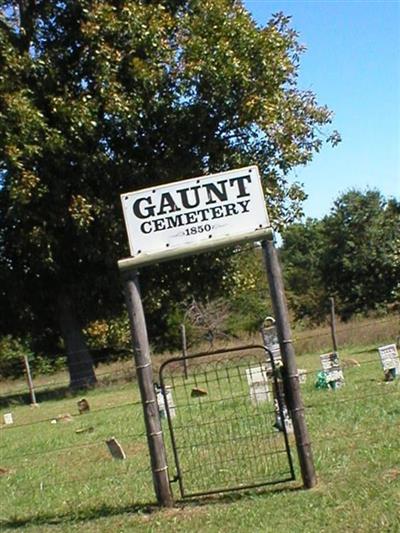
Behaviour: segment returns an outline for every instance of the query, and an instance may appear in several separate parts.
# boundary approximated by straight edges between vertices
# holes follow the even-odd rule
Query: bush
[[[25,341],[24,343],[21,339],[15,338],[8,334],[0,339],[0,379],[9,378],[16,378],[24,374],[23,355],[27,355],[29,360],[33,360],[33,354]]]

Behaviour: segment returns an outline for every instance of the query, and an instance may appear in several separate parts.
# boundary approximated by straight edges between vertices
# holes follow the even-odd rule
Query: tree
[[[399,254],[400,244],[400,203],[394,199],[386,200],[378,190],[359,191],[350,189],[335,201],[331,214],[324,219],[325,248],[322,273],[327,289],[338,301],[338,310],[343,319],[347,319],[354,313],[377,309],[380,305],[394,303],[399,298],[400,260]]]
[[[346,320],[356,313],[365,313],[385,305],[399,303],[400,257],[400,203],[394,199],[386,200],[378,190],[357,191],[351,190],[341,195],[336,201],[330,213],[321,220],[306,219],[305,223],[291,225],[283,233],[283,244],[281,252],[284,265],[290,304],[298,318],[310,318],[315,321],[323,320],[328,310],[328,296],[335,296],[336,308],[341,317]]]
[[[297,319],[318,322],[324,321],[327,309],[328,294],[322,274],[322,263],[325,251],[324,226],[323,222],[315,219],[307,218],[304,223],[295,223],[288,226],[282,233],[283,244],[280,250],[280,254],[284,267],[284,272],[289,304]]]
[[[304,194],[298,185],[289,186],[285,176],[295,165],[307,163],[325,140],[320,129],[331,121],[331,112],[317,104],[314,94],[297,89],[297,73],[302,50],[286,16],[275,15],[264,29],[257,26],[238,0],[110,0],[106,1],[80,0],[22,0],[0,2],[0,139],[1,168],[0,215],[3,228],[1,248],[2,271],[7,282],[1,305],[14,308],[18,324],[13,327],[39,330],[45,323],[53,332],[57,318],[68,356],[72,387],[96,381],[82,333],[82,324],[97,317],[111,315],[121,306],[116,260],[128,253],[119,203],[120,192],[252,163],[260,165],[274,222],[278,227],[300,213]],[[193,280],[194,270],[186,267],[210,260],[206,257],[177,265],[148,269],[142,280],[148,291],[148,308],[161,315],[172,295],[187,281]],[[333,144],[339,139],[335,133],[325,139]]]

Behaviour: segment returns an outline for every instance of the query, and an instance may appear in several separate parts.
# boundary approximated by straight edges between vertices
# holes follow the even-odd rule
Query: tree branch
[[[0,29],[4,31],[7,35],[13,46],[18,47],[20,46],[20,40],[18,36],[8,24],[3,19],[1,15],[0,17]]]
[[[21,45],[22,51],[28,52],[32,39],[34,31],[35,23],[35,19],[34,15],[36,4],[36,0],[19,0],[18,3],[20,13],[21,37]]]

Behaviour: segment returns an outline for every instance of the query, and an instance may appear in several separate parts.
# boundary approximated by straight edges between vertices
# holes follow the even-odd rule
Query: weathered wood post
[[[33,381],[31,375],[30,367],[28,358],[24,353],[23,358],[23,359],[25,370],[26,378],[30,394],[31,401],[31,405],[33,406],[37,406],[36,398],[34,388]]]
[[[336,333],[336,327],[335,306],[335,302],[333,297],[330,297],[330,320],[331,334],[333,346],[333,350],[336,354],[338,350],[337,338]]]
[[[126,304],[128,310],[132,339],[137,378],[141,395],[147,438],[150,454],[154,488],[159,505],[170,508],[173,504],[173,500],[169,482],[167,460],[160,419],[153,382],[153,376],[149,345],[144,312],[140,292],[139,280],[137,271],[128,271],[123,274],[124,289]]]
[[[184,324],[181,324],[180,328],[181,332],[182,353],[184,374],[186,380],[188,377],[188,360],[186,359],[187,355],[187,344],[186,333],[186,329]]]
[[[311,488],[315,486],[317,481],[313,459],[311,444],[306,423],[304,409],[300,391],[298,372],[292,340],[289,322],[287,305],[285,296],[281,268],[271,234],[271,240],[264,240],[262,244],[269,286],[276,323],[278,339],[282,357],[284,371],[283,375],[285,390],[288,396],[287,403],[291,416],[302,477],[305,488]]]

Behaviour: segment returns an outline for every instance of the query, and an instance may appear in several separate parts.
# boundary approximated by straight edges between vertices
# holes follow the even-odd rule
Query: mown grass
[[[307,370],[307,381],[302,387],[318,476],[318,487],[309,491],[302,490],[298,465],[295,457],[296,481],[260,490],[250,490],[178,503],[174,509],[160,511],[155,505],[140,403],[136,382],[117,384],[92,390],[85,395],[92,407],[89,413],[79,416],[76,403],[79,398],[73,396],[45,401],[37,408],[16,404],[3,409],[1,413],[12,411],[15,423],[0,430],[0,451],[1,526],[5,532],[19,529],[35,532],[179,531],[220,532],[244,531],[305,532],[400,531],[399,493],[400,487],[400,380],[385,383],[375,345],[346,347],[340,353],[342,361],[347,361],[345,372],[346,385],[338,391],[317,390],[314,386],[315,376],[319,368],[318,354],[309,353],[299,357],[298,366]],[[110,458],[104,439],[115,435],[127,454],[127,461],[117,461]],[[72,421],[50,422],[59,414],[72,414]],[[207,478],[209,486],[213,485],[212,473],[205,469],[198,474]],[[228,406],[220,415],[231,418]],[[387,343],[393,342],[392,335],[381,340]],[[236,403],[236,416],[242,407]],[[248,426],[244,425],[239,431],[248,431]],[[89,431],[77,433],[81,428]]]

